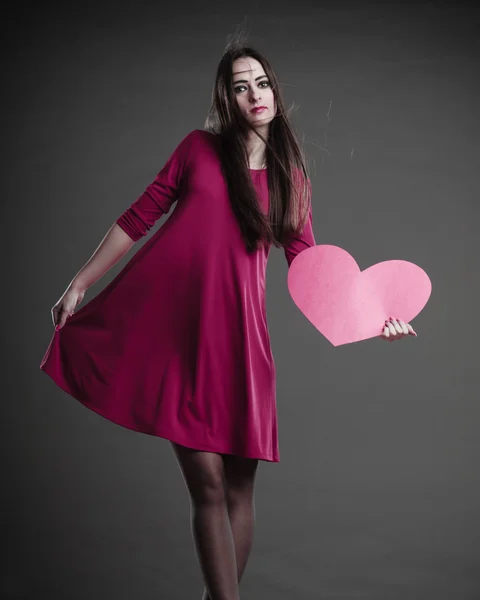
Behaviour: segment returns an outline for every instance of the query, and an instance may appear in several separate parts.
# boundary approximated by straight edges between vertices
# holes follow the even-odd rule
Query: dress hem
[[[191,442],[184,438],[175,436],[157,429],[153,430],[142,429],[121,421],[121,419],[113,418],[104,411],[91,404],[87,400],[75,395],[65,386],[55,379],[54,383],[70,396],[82,404],[86,408],[115,424],[124,428],[141,433],[164,439],[192,449],[223,454],[233,455],[275,463],[280,462],[280,458],[268,458],[264,456],[239,454],[223,443],[218,443],[216,447],[212,445],[198,444],[191,446]],[[43,372],[50,377],[49,373],[41,367],[40,368]]]

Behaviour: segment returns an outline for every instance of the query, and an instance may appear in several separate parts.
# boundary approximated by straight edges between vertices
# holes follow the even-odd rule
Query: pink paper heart
[[[381,262],[361,271],[354,258],[346,251],[339,247],[331,245],[317,245],[304,250],[295,257],[290,266],[288,273],[288,288],[293,301],[311,323],[335,346],[356,342],[381,335],[385,320],[391,317],[400,319],[407,323],[420,313],[429,299],[432,287],[430,279],[424,270],[409,261],[395,260]]]

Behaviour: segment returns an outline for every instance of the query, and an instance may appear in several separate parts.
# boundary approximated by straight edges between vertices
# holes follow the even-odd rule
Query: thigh
[[[223,455],[218,453],[202,451],[189,448],[173,442],[170,442],[191,498],[193,502],[197,503],[202,502],[225,502],[225,476],[223,459]]]

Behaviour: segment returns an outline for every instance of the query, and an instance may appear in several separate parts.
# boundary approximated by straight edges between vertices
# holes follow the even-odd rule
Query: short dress
[[[91,410],[122,427],[163,438],[194,449],[274,462],[280,462],[276,398],[276,371],[266,319],[266,269],[270,246],[265,245],[252,253],[248,253],[229,199],[227,185],[221,169],[218,135],[198,129],[190,132],[178,145],[154,180],[137,200],[115,221],[135,242],[144,236],[160,217],[176,205],[170,216],[103,290],[77,310],[59,331],[54,333],[39,367],[62,389]],[[302,234],[293,238],[284,251],[289,266],[297,254],[315,244],[310,200],[309,217]],[[249,170],[264,211],[268,212],[267,170]]]

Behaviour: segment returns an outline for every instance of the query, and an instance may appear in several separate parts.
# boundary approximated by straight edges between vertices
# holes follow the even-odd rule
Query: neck
[[[266,145],[254,132],[250,132],[246,140],[246,145],[247,153],[250,165],[250,168],[262,168],[265,166],[266,158]],[[268,131],[265,132],[260,129],[260,133],[265,136],[268,136]]]

